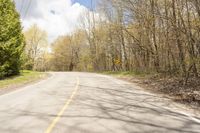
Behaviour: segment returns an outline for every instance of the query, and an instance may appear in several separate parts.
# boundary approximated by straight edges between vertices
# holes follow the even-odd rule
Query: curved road
[[[113,133],[190,133],[200,133],[200,120],[199,116],[194,117],[192,114],[181,112],[182,109],[168,99],[157,95],[146,92],[133,84],[107,76],[88,73],[75,73],[77,72],[67,73],[52,73],[51,77],[38,83],[27,86],[13,92],[0,96],[0,132],[3,133]]]

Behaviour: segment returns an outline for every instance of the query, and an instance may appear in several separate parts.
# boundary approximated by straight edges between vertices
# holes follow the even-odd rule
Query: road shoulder
[[[160,79],[152,79],[152,77],[144,76],[143,75],[141,76],[136,75],[136,76],[128,74],[114,73],[103,73],[103,75],[108,75],[118,79],[126,81],[133,84],[138,87],[145,91],[159,95],[167,98],[170,99],[179,105],[183,110],[191,112],[194,114],[200,114],[200,105],[199,101],[195,100],[193,101],[189,99],[191,98],[186,97],[186,99],[177,95],[177,92],[173,93],[173,90],[171,91],[168,90],[170,89],[169,87],[175,88],[174,90],[181,89],[176,86],[174,86],[174,84],[176,81],[177,80],[167,79],[168,78]],[[184,90],[180,90],[182,91],[181,94],[184,94]],[[168,81],[170,80],[174,81],[171,83]],[[187,92],[186,94],[188,94]]]
[[[1,80],[0,83],[0,95],[3,95],[19,89],[29,85],[32,84],[39,82],[48,78],[52,76],[51,75],[50,73],[40,72],[25,71],[23,72],[18,76],[13,77],[5,79],[6,80]]]

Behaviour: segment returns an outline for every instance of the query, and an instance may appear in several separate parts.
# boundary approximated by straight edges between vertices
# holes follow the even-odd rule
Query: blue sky
[[[95,7],[96,3],[97,0],[72,0],[72,3],[77,3],[75,2],[79,3],[84,6],[91,10],[92,10],[92,8],[91,1],[93,4],[93,9]]]

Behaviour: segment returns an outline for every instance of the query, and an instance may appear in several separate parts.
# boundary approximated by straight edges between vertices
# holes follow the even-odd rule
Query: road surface
[[[200,133],[200,125],[199,116],[194,117],[190,114],[182,112],[182,109],[176,106],[177,105],[168,99],[157,95],[146,92],[130,83],[113,78],[108,76],[88,73],[80,73],[76,72],[68,73],[61,72],[59,73],[52,73],[51,77],[38,83],[33,84],[22,88],[16,91],[0,96],[0,133]]]

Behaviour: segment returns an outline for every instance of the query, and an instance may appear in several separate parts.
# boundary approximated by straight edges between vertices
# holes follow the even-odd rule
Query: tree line
[[[53,53],[57,53],[54,58],[60,59],[63,55],[63,60],[68,65],[67,69],[62,70],[81,70],[102,71],[135,71],[148,73],[151,72],[161,73],[169,75],[174,75],[183,77],[187,80],[191,76],[198,77],[200,70],[200,2],[197,0],[101,0],[98,5],[95,12],[86,12],[81,18],[82,24],[81,22],[79,33],[82,32],[82,37],[75,32],[71,37],[64,37],[65,39],[60,38],[52,45],[59,48],[57,49],[53,48]],[[62,63],[57,60],[53,61],[58,66],[53,69],[60,68],[57,70],[61,70]],[[72,52],[72,47],[76,47],[76,51]],[[79,45],[75,42],[72,38],[79,41]],[[63,43],[63,46],[59,46],[58,42]],[[73,69],[69,67],[72,62]],[[65,47],[65,50],[60,47]],[[64,54],[71,54],[64,56]]]

